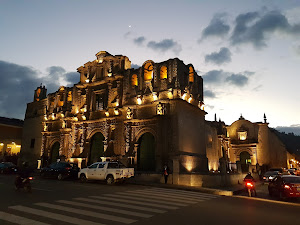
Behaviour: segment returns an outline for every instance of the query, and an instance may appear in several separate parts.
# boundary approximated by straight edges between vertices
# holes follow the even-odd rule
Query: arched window
[[[189,82],[192,82],[193,84],[194,80],[194,71],[192,66],[190,66],[189,69]]]
[[[145,64],[144,67],[144,79],[145,81],[149,81],[152,80],[153,76],[153,66],[151,62],[149,62]]]
[[[167,67],[166,66],[162,66],[160,70],[160,79],[167,79]]]
[[[137,74],[133,74],[131,80],[131,85],[134,86],[138,86],[138,83]]]

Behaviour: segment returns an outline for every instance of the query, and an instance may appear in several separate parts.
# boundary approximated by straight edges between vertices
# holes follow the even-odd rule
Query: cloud
[[[180,53],[182,49],[180,44],[179,44],[175,41],[172,39],[164,39],[164,40],[157,42],[153,41],[149,41],[147,45],[148,48],[155,50],[161,51],[163,52],[168,50],[172,50],[177,54],[179,54]]]
[[[47,76],[41,76],[41,72],[33,68],[28,66],[24,66],[4,61],[0,61],[0,80],[1,78],[0,87],[0,115],[2,116],[14,118],[24,119],[26,104],[33,101],[34,94],[34,90],[42,83],[46,86],[48,93],[54,92],[58,90],[59,86],[67,82],[71,83],[75,80],[76,74],[77,74],[77,83],[79,80],[79,73],[71,72],[67,73],[62,67],[58,67],[54,66],[47,69]]]
[[[293,125],[284,127],[286,126],[279,126],[274,129],[276,129],[280,131],[281,132],[290,133],[294,133],[296,135],[300,136],[300,124],[297,124]]]
[[[140,45],[144,44],[142,43],[147,39],[143,36],[139,36],[141,37],[136,38],[133,40],[135,44]]]
[[[224,20],[225,14],[216,14],[212,19],[210,22],[210,24],[202,31],[202,35],[200,40],[198,41],[201,41],[207,38],[208,37],[214,36],[215,37],[223,37],[229,33],[230,27]]]
[[[299,45],[295,47],[295,50],[296,54],[300,56],[300,45]]]
[[[214,92],[210,90],[204,90],[204,97],[209,98],[216,98],[216,96]]]
[[[214,64],[220,65],[222,64],[231,62],[231,53],[229,49],[224,47],[222,48],[221,48],[219,52],[214,52],[205,56],[205,62],[210,62]]]
[[[210,71],[204,74],[202,77],[205,83],[218,83],[223,82],[223,77],[227,76],[226,75],[226,74],[227,73],[222,70],[213,70],[211,71]]]
[[[269,37],[273,34],[277,32],[288,35],[293,36],[300,34],[300,24],[290,24],[288,20],[285,15],[278,11],[266,11],[262,13],[256,12],[250,12],[243,14],[238,15],[235,20],[235,26],[232,34],[230,40],[232,45],[248,44],[252,44],[256,49],[260,49],[267,46],[267,41]]]
[[[142,66],[135,64],[131,64],[131,68],[136,69],[140,68]]]
[[[78,83],[80,80],[80,76],[78,72],[69,72],[64,74],[65,78],[65,80],[66,80],[68,84],[66,85],[70,85],[73,86],[73,85]]]
[[[227,83],[232,85],[241,87],[246,85],[249,81],[249,79],[254,73],[255,72],[245,71],[240,73],[236,73],[238,74],[228,72],[221,70],[211,70],[203,75],[202,77],[204,81],[205,84],[224,84],[224,82],[228,82]]]
[[[232,75],[226,78],[226,82],[228,82],[236,86],[240,86],[240,87],[244,86],[248,83],[248,79],[249,80],[247,76],[240,74],[232,74]]]

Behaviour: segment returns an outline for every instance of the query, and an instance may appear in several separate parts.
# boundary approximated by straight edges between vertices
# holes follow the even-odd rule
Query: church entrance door
[[[251,165],[251,158],[249,153],[245,151],[244,151],[240,153],[240,157],[241,167],[243,173],[249,172],[249,165]]]
[[[154,137],[150,132],[143,134],[140,138],[138,142],[139,143],[139,147],[137,153],[137,167],[138,171],[155,171],[155,139]]]
[[[59,159],[59,154],[60,144],[58,141],[56,142],[52,145],[51,152],[50,161],[51,163],[56,162],[57,162],[58,157]]]
[[[102,133],[98,132],[99,133],[95,133],[91,139],[91,145],[90,150],[88,163],[89,165],[100,160],[100,157],[102,157],[104,153],[104,143],[103,143],[105,139]]]

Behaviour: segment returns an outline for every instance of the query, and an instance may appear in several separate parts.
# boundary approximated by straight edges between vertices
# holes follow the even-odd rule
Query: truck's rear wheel
[[[115,180],[114,182],[114,179],[112,175],[108,175],[106,179],[107,184],[110,185],[114,184]]]

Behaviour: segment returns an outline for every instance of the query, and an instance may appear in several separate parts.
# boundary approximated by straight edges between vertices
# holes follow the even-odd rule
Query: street
[[[95,182],[85,183],[80,183],[77,181],[62,181],[47,179],[41,179],[38,177],[32,181],[33,193],[26,193],[23,191],[16,192],[13,185],[14,179],[14,175],[0,175],[0,195],[1,199],[0,212],[0,225],[17,224],[43,225],[48,224],[108,224],[115,225],[122,224],[145,225],[156,224],[160,225],[173,224],[181,224],[185,225],[194,224],[253,224],[257,225],[262,224],[296,224],[299,219],[298,215],[299,213],[300,205],[282,202],[266,201],[259,201],[253,198],[229,196],[220,196],[197,192],[146,186],[129,184],[118,184],[109,186],[104,183]]]

